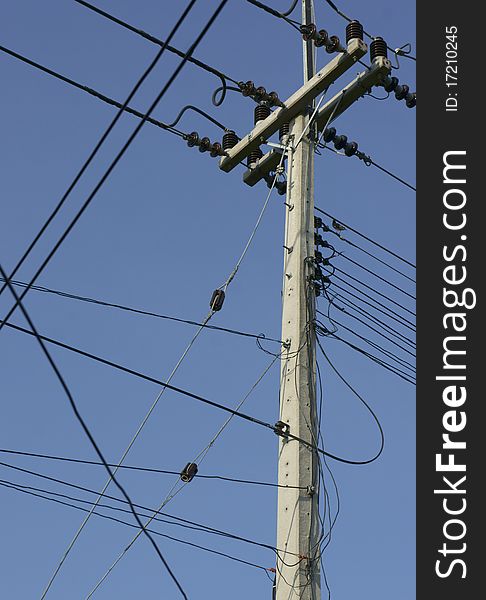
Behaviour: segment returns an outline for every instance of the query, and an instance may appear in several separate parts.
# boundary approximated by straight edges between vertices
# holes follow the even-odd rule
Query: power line
[[[238,411],[209,399],[172,385],[114,362],[68,345],[43,335],[37,334],[39,339],[79,354],[106,365],[126,373],[156,384],[213,407],[270,430],[279,435],[281,435],[280,429],[277,427],[256,417]],[[340,462],[348,464],[361,465],[368,464],[376,459],[371,459],[364,461],[354,461],[341,458],[313,445],[299,437],[289,433],[284,433],[285,437],[303,444],[313,450]],[[32,331],[8,322],[7,326],[15,330],[31,335],[35,335]]]
[[[393,256],[404,263],[415,269],[416,265],[379,243],[345,223],[341,220],[333,216],[322,209],[315,206],[315,210],[325,215],[329,218],[334,220],[343,225],[347,229],[384,251]]]
[[[375,162],[372,158],[361,153],[361,155],[355,154],[354,156],[362,161],[368,167],[372,165],[391,177],[411,190],[416,191],[416,187],[409,183],[405,180],[399,176]],[[347,156],[324,144],[324,145],[320,144],[319,148],[327,149],[328,150],[339,156]]]
[[[206,324],[199,322],[175,317],[123,305],[89,297],[74,294],[42,286],[32,285],[31,289],[37,291],[53,294],[61,297],[106,307],[119,309],[128,312],[186,324],[223,332],[264,341],[269,341],[282,344],[282,341],[272,337],[268,337],[264,334],[256,334],[218,326]],[[16,286],[25,288],[28,284],[24,282],[15,280],[10,282]],[[5,281],[1,277],[0,281]]]
[[[393,328],[387,323],[375,316],[365,311],[358,305],[348,298],[345,297],[340,294],[335,292],[333,296],[348,308],[355,311],[360,315],[371,321],[373,323],[379,326],[388,333],[406,344],[413,349],[416,349],[416,344],[402,333]],[[346,312],[349,316],[352,313]]]
[[[339,9],[336,5],[332,0],[324,0],[333,10],[335,12],[345,20],[349,23],[353,20]],[[387,45],[387,48],[396,55],[403,56],[412,60],[416,62],[416,57],[412,56],[408,52],[404,52],[401,48],[394,49]],[[376,37],[364,30],[365,35],[372,40]],[[401,50],[401,53],[396,51]],[[410,44],[406,44],[406,46]]]
[[[135,27],[124,21],[84,0],[73,0],[76,2],[101,16],[134,33],[157,45],[162,46],[166,44],[164,41],[150,34],[139,28]],[[221,105],[225,98],[226,90],[229,89],[226,82],[230,81],[238,86],[239,82],[221,71],[193,57],[189,57],[187,61],[214,75],[221,80],[222,85],[213,96],[213,103],[217,106]],[[184,52],[172,46],[167,44],[166,50],[182,58],[184,57]],[[218,102],[214,101],[217,92],[222,90],[222,95]],[[239,87],[230,89],[241,91]]]
[[[294,10],[296,3],[294,2],[289,14],[289,11],[286,11],[286,13],[282,13],[262,3],[257,0],[246,0],[251,4],[269,14],[273,16],[283,20],[300,33],[300,23],[294,20],[289,18],[288,15]]]
[[[344,258],[346,260],[357,266],[366,272],[372,275],[381,281],[400,292],[414,300],[416,300],[416,297],[402,288],[396,285],[391,282],[370,269],[369,269],[358,262],[349,257],[343,253],[338,253],[338,257]]]
[[[9,55],[21,61],[70,85],[87,93],[108,104],[116,107],[141,119],[144,117],[144,113],[132,108],[125,103],[121,103],[95,90],[61,74],[12,50],[0,45],[0,50]],[[183,132],[170,125],[149,116],[146,120],[156,126],[181,137],[186,137]]]
[[[149,533],[155,535],[190,546],[197,549],[206,551],[243,564],[267,571],[269,570],[262,566],[213,549],[162,533],[150,528]],[[71,503],[44,495],[36,492],[30,491],[17,484],[11,484],[1,481],[0,486],[7,488],[49,501],[76,509],[86,513],[89,510]],[[134,528],[138,526],[121,519],[96,511],[95,510],[94,515]],[[76,501],[82,502],[80,499]]]
[[[387,300],[391,303],[400,308],[414,317],[415,316],[415,312],[409,309],[401,303],[394,300],[389,296],[381,292],[375,288],[365,283],[358,278],[339,268],[331,265],[338,272],[355,282],[358,283],[375,294]],[[347,281],[334,273],[332,275],[339,280],[348,284],[349,285]]]
[[[415,331],[415,326],[393,310],[383,305],[375,306],[377,304],[377,300],[376,300],[358,288],[347,282],[345,284],[361,294],[360,296],[357,295],[333,281],[331,281],[330,285],[339,290],[348,294],[352,297],[369,306],[389,318],[412,331]],[[370,303],[366,298],[374,302],[375,304]]]
[[[124,488],[116,478],[107,463],[99,447],[86,423],[80,413],[76,403],[67,384],[43,341],[39,335],[28,313],[16,293],[15,288],[11,285],[3,268],[0,263],[0,272],[6,283],[10,291],[19,305],[22,313],[38,342],[42,350],[53,370],[67,397],[76,418],[89,440],[93,448],[113,481],[125,498],[130,507],[132,513],[143,532],[152,545],[159,558],[183,597],[188,600],[186,595],[181,585],[168,564],[150,533],[145,530],[141,521],[134,507],[130,497]],[[45,597],[46,589],[42,597]]]
[[[103,463],[97,461],[54,455],[0,448],[0,453],[31,457],[64,462],[97,466],[104,466]],[[194,477],[195,479],[210,480],[218,480],[235,483],[275,488],[283,487],[289,489],[304,489],[306,488],[285,485],[281,485],[277,483],[252,480],[242,479],[219,475],[206,475],[198,473]],[[180,476],[180,471],[128,465],[120,465],[120,469],[159,474],[175,475]],[[111,468],[119,465],[108,463]]]
[[[24,298],[31,286],[37,279],[61,245],[110,175],[144,125],[146,121],[174,81],[215,20],[228,0],[222,0],[218,7],[195,40],[188,49],[183,58],[150,106],[147,112],[136,127],[92,191],[44,261],[38,269],[19,299],[19,302]],[[147,71],[134,89],[136,91],[150,71],[155,65],[166,48],[166,44],[170,41],[175,33],[175,28],[169,36],[166,43],[162,47]],[[0,324],[0,331],[18,306],[17,301]],[[62,201],[55,210],[56,213],[67,196],[65,193]],[[88,163],[87,162],[80,172],[82,175]],[[191,0],[189,5],[190,9],[196,0]],[[116,119],[124,112],[120,109]],[[74,187],[74,181],[67,193]],[[129,101],[135,92],[129,95]],[[79,178],[79,173],[75,180],[76,183]],[[40,237],[41,233],[36,236],[36,240]],[[43,232],[47,224],[40,230]],[[15,268],[10,277],[14,276]],[[102,139],[106,138],[106,131]],[[48,220],[52,220],[54,213]],[[97,148],[101,145],[99,141]],[[109,130],[113,128],[111,124]]]

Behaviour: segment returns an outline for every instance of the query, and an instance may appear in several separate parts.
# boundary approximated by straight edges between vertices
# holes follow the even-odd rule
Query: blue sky
[[[198,321],[207,314],[211,292],[228,277],[250,234],[268,190],[263,184],[250,189],[241,182],[241,168],[225,175],[214,160],[162,130],[147,124],[98,196],[41,277],[40,285]],[[324,338],[326,350],[341,373],[359,390],[379,415],[387,440],[381,460],[361,468],[329,462],[339,487],[341,509],[324,562],[333,599],[409,600],[414,597],[415,489],[415,388],[336,341]],[[1,53],[0,70],[3,83],[0,253],[2,265],[11,270],[114,115],[113,108]],[[2,44],[118,100],[123,100],[158,48],[68,0],[45,3],[20,0],[2,6]],[[2,448],[96,459],[38,345],[32,338],[4,329],[0,334],[1,380],[0,427]],[[165,380],[194,332],[193,327],[134,315],[31,291],[25,302],[40,332]],[[316,158],[316,204],[410,260],[415,260],[414,193],[361,161],[324,153]],[[295,30],[243,1],[231,1],[195,55],[238,80],[250,79],[285,98],[302,84],[301,42]],[[7,598],[38,598],[84,515],[78,511],[0,487],[2,536],[0,596]],[[54,355],[105,455],[114,462],[121,454],[159,390],[155,386],[55,348]],[[280,337],[283,198],[275,194],[247,256],[213,324]],[[174,379],[174,384],[232,407],[245,395],[272,359],[250,340],[204,330]],[[275,543],[276,490],[215,481],[195,480],[168,505],[167,512],[270,544]],[[167,391],[127,459],[127,464],[179,470],[203,448],[225,419],[224,414]],[[334,125],[376,161],[413,183],[415,176],[415,112],[393,98],[383,102],[364,97],[341,117]],[[270,582],[261,571],[159,537],[160,548],[191,598],[270,598]],[[134,534],[129,528],[93,516],[48,594],[51,599],[83,598]],[[328,450],[343,457],[364,458],[373,454],[380,442],[375,425],[364,409],[321,358],[324,394],[323,432]],[[208,454],[201,472],[269,481],[276,480],[277,438],[267,431],[235,419]],[[188,64],[153,115],[170,122],[184,104],[195,104],[241,134],[251,129],[254,103],[231,92],[220,109],[210,104],[218,79]],[[177,593],[146,540],[140,539],[97,592],[95,598],[177,598]],[[134,127],[138,120],[126,114],[56,221],[16,278],[28,280]],[[377,0],[371,3],[341,2],[341,8],[396,47],[415,40],[415,4]],[[97,5],[164,39],[181,11],[182,3],[98,0]],[[107,478],[102,468],[1,455],[0,460],[99,490]],[[157,529],[270,568],[276,559],[269,550],[158,523]],[[171,476],[125,472],[119,477],[137,503],[156,507],[175,481]],[[245,411],[271,423],[278,417],[278,368],[274,366],[245,404]],[[178,63],[175,57],[167,53],[131,104],[144,111]],[[173,43],[183,49],[191,43],[217,2],[200,1]],[[317,25],[344,38],[345,22],[322,0],[316,0]],[[205,120],[189,112],[179,127],[218,140],[221,131]],[[71,493],[59,487],[1,466],[1,479]],[[345,270],[411,308],[408,299],[349,264]],[[358,253],[348,255],[409,290],[408,284]],[[402,58],[398,78],[415,89],[414,63]],[[357,67],[333,85],[333,94],[356,75]],[[12,301],[5,293],[0,300],[3,315]],[[319,51],[317,64],[322,68],[329,56]],[[272,6],[283,11],[289,2],[273,0]],[[18,314],[12,321],[25,325]]]

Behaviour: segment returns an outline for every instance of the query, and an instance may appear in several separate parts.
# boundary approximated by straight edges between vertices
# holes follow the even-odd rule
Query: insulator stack
[[[377,37],[370,43],[370,56],[372,63],[377,57],[382,57],[387,58],[388,50],[386,42],[381,37]]]
[[[330,36],[330,37],[325,47],[327,53],[331,54],[332,53],[337,52],[342,50],[340,40],[338,36]]]
[[[351,40],[356,39],[363,40],[364,30],[363,32],[363,27],[359,21],[353,20],[347,25],[346,30],[346,42],[348,45]]]
[[[281,143],[284,137],[289,135],[290,128],[290,124],[289,123],[285,123],[280,127],[279,132],[279,138]]]
[[[345,155],[349,157],[356,155],[358,152],[358,144],[355,142],[348,142],[348,139],[346,135],[337,135],[336,129],[334,127],[330,127],[325,129],[322,137],[326,143],[333,142],[336,150],[344,150]]]
[[[265,119],[271,114],[271,110],[269,106],[265,104],[260,104],[255,107],[254,114],[254,123],[256,124],[260,121]]]
[[[274,91],[267,93],[266,89],[262,86],[256,87],[252,80],[246,82],[240,81],[238,85],[241,92],[244,97],[250,97],[259,103],[266,102],[270,106],[277,106],[282,107],[284,106],[283,102],[279,99],[278,93]]]
[[[256,148],[258,149],[252,151],[249,155],[247,164],[249,168],[257,162],[263,155],[263,153],[260,148]]]
[[[184,136],[184,137],[189,147],[197,147],[201,153],[210,152],[211,157],[223,156],[225,152],[222,145],[218,142],[212,143],[210,139],[207,137],[200,138],[199,134],[196,131],[191,133]],[[236,136],[236,142],[238,139]]]
[[[232,130],[227,130],[223,136],[222,141],[222,147],[224,151],[226,151],[232,148],[238,143],[239,139],[235,132]]]
[[[399,83],[399,79],[396,77],[391,77],[387,76],[384,80],[382,84],[386,92],[390,93],[394,92],[396,100],[405,100],[407,108],[414,108],[416,105],[416,92],[410,92],[410,89],[408,85]]]
[[[340,39],[336,36],[329,36],[328,32],[324,29],[318,30],[315,24],[312,23],[307,25],[302,25],[300,29],[302,36],[305,41],[313,41],[316,47],[320,47],[325,46],[327,53],[340,52],[344,52],[345,50],[341,45]],[[356,26],[354,29],[357,30]],[[356,23],[360,24],[356,21]]]

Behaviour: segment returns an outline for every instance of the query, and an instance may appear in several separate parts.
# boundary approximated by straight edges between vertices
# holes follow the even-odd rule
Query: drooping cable
[[[85,92],[110,105],[116,107],[141,119],[144,117],[144,113],[132,108],[125,103],[121,103],[95,90],[40,64],[18,53],[0,45],[0,51],[1,51],[21,61],[70,85]],[[152,117],[147,117],[147,122],[181,137],[184,137],[185,133],[172,126]]]
[[[39,335],[27,311],[17,295],[15,289],[10,283],[6,273],[0,263],[0,272],[3,278],[6,280],[6,284],[19,305],[20,309],[30,328],[33,334],[36,338],[44,354],[56,376],[67,397],[73,412],[76,418],[106,470],[117,487],[125,498],[130,507],[132,513],[139,526],[151,544],[182,596],[187,600],[187,596],[177,578],[159,549],[157,544],[151,534],[145,530],[141,521],[134,507],[130,497],[124,488],[115,477],[105,458],[86,423],[80,413],[74,399],[68,386],[46,346],[44,342]],[[45,597],[47,590],[41,596]]]
[[[93,304],[109,308],[113,308],[132,313],[191,325],[228,333],[239,336],[282,344],[283,342],[275,338],[269,337],[262,333],[258,334],[251,333],[214,325],[204,324],[200,322],[180,318],[144,310],[102,300],[75,294],[41,286],[33,285],[30,289],[55,295],[65,298]],[[10,282],[16,286],[25,288],[27,283],[15,280]],[[1,277],[0,281],[5,281]]]
[[[218,7],[195,40],[186,52],[183,58],[157,96],[150,106],[147,112],[135,128],[90,194],[45,259],[35,273],[28,286],[21,295],[19,299],[21,301],[38,278],[83,214],[111,174],[143,127],[146,121],[177,77],[189,58],[203,39],[217,17],[228,1],[229,0],[222,0]],[[167,44],[176,32],[175,27],[168,38],[167,42],[161,48],[151,66],[155,64],[162,54],[165,49]],[[4,324],[14,312],[18,305],[17,301],[0,324],[0,332]],[[190,10],[196,0],[191,0],[188,8],[184,14]],[[117,118],[124,112],[120,109]],[[75,186],[71,184],[69,191]],[[64,199],[68,197],[65,193]],[[178,22],[176,27],[180,27]],[[129,96],[130,100],[133,94]]]
[[[155,36],[150,34],[139,28],[135,27],[94,5],[84,0],[74,0],[74,1],[103,17],[159,46],[162,46],[167,43]],[[227,80],[238,85],[238,81],[219,70],[191,56],[187,61],[212,74],[219,78],[222,84],[220,88],[213,93],[213,104],[218,107],[223,103],[228,89]],[[172,53],[182,58],[184,57],[184,52],[172,46],[167,44],[167,51]],[[222,92],[221,98],[216,101],[217,92]],[[241,91],[239,87],[237,88],[231,88],[232,90]]]

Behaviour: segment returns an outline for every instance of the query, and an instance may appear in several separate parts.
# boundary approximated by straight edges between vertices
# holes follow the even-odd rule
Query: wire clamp
[[[284,439],[288,439],[288,438],[290,431],[290,426],[289,424],[282,421],[277,421],[275,424],[273,429],[276,434],[277,435],[284,438]]]

